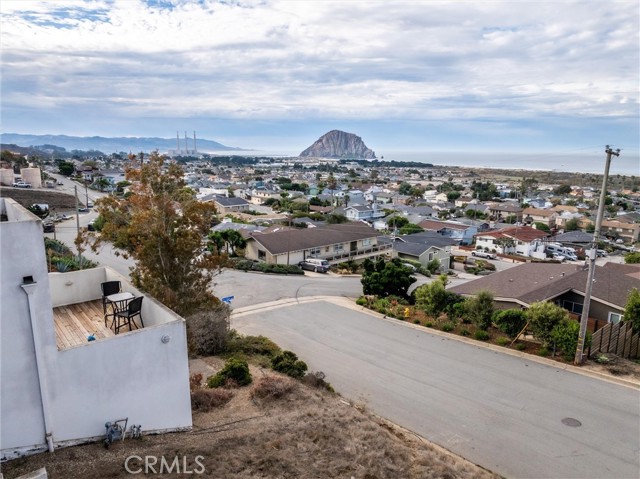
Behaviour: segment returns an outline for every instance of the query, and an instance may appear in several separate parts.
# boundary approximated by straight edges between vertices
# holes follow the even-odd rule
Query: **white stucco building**
[[[0,459],[5,460],[27,453],[48,450],[104,437],[106,422],[128,417],[130,424],[141,424],[143,432],[186,430],[192,426],[185,321],[147,295],[142,308],[143,328],[114,335],[103,325],[100,283],[116,279],[122,282],[123,290],[138,296],[142,294],[115,272],[103,267],[67,273],[47,273],[41,221],[11,199],[0,197],[0,378]],[[93,327],[104,327],[95,341],[88,342],[85,329]],[[76,320],[64,314],[73,308],[87,311]],[[91,316],[91,307],[98,313]]]

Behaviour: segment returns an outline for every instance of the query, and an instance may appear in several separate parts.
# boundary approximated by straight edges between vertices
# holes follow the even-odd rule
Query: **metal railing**
[[[336,254],[330,256],[326,256],[321,258],[330,262],[338,263],[364,256],[372,256],[376,254],[380,254],[392,249],[392,244],[385,244],[383,245],[378,245],[363,249]]]

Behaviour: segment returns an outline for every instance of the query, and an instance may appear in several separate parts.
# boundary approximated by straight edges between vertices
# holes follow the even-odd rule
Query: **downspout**
[[[40,394],[41,399],[46,441],[49,452],[54,452],[54,446],[51,426],[49,400],[49,393],[47,385],[46,376],[43,370],[45,362],[42,356],[41,340],[40,331],[36,322],[35,312],[37,309],[34,303],[34,294],[37,284],[31,277],[24,277],[21,286],[28,296],[29,311],[36,362]]]

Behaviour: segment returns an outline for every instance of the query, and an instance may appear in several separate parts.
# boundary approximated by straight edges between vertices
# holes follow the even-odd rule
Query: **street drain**
[[[565,425],[571,427],[579,427],[583,424],[580,421],[574,418],[564,418],[560,421]]]

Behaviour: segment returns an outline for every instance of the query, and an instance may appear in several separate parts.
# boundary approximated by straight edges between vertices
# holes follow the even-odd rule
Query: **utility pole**
[[[620,153],[620,149],[613,151],[608,144],[605,150],[607,155],[599,203],[591,248],[588,255],[589,267],[587,279],[583,309],[580,319],[580,327],[577,347],[574,362],[575,365],[581,365],[583,360],[590,305],[596,264],[596,254],[604,211],[607,184],[612,156],[618,157]]]

